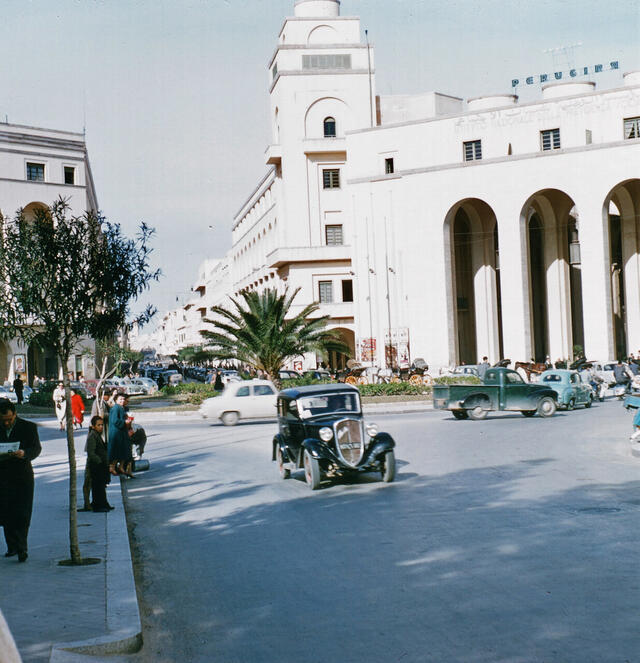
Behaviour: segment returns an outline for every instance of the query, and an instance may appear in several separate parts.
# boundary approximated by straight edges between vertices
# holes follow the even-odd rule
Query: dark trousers
[[[90,467],[88,463],[85,465],[84,478],[82,489],[83,497],[83,507],[87,509],[90,505],[90,492],[92,488],[92,480],[91,476]]]
[[[92,498],[91,507],[95,509],[107,508],[106,483],[108,468],[102,465],[92,465],[90,469],[91,473],[91,486]]]
[[[17,524],[4,524],[4,534],[8,552],[28,552],[27,537],[28,537],[29,523],[23,523]]]

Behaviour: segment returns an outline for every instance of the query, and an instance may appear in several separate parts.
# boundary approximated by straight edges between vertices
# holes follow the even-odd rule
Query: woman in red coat
[[[73,416],[74,424],[74,428],[78,427],[82,428],[83,421],[83,417],[85,408],[83,401],[80,395],[71,389],[71,407]]]

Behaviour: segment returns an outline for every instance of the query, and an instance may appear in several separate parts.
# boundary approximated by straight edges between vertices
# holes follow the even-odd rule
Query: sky
[[[85,133],[100,209],[110,221],[119,223],[130,236],[143,221],[155,228],[153,263],[163,271],[162,279],[134,305],[134,311],[151,302],[162,312],[187,302],[201,261],[223,256],[230,247],[232,218],[267,170],[263,154],[270,141],[267,67],[285,17],[293,15],[294,0],[1,0],[0,121]],[[377,94],[404,94],[437,91],[465,98],[511,91],[511,79],[549,72],[618,61],[621,69],[592,76],[600,90],[620,86],[623,72],[640,69],[640,0],[522,0],[518,2],[499,0],[341,0],[342,16],[359,16],[375,50]],[[540,86],[522,86],[517,89],[521,102],[540,98]]]

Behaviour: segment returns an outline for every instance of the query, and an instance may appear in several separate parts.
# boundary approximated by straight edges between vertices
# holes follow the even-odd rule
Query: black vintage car
[[[374,424],[365,424],[362,414],[360,395],[357,388],[343,384],[329,384],[286,389],[280,392],[277,404],[279,431],[273,440],[272,459],[277,462],[280,475],[285,480],[298,468],[304,468],[306,481],[312,490],[318,489],[323,478],[332,478],[364,472],[380,472],[384,482],[391,482],[395,477],[394,439],[387,433],[379,432]]]

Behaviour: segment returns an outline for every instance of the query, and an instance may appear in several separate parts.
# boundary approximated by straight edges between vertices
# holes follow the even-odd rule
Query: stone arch
[[[49,206],[41,202],[35,202],[35,201],[28,204],[22,208],[22,214],[26,222],[35,220],[36,211],[49,212]]]
[[[447,275],[445,279],[447,293],[449,328],[449,360],[451,364],[465,363],[469,364],[478,363],[483,356],[488,356],[492,364],[502,358],[503,351],[501,295],[498,250],[498,232],[496,215],[487,203],[479,199],[471,198],[456,202],[445,216],[444,228],[445,260]]]
[[[332,351],[329,353],[328,362],[329,367],[333,370],[342,370],[346,368],[346,363],[348,359],[355,356],[356,349],[355,342],[355,332],[351,329],[344,327],[336,327],[331,330],[338,332],[343,343],[345,343],[350,349],[349,355]]]
[[[610,190],[605,199],[602,212],[609,243],[607,259],[610,278],[610,287],[609,291],[611,316],[610,322],[614,341],[614,358],[624,358],[631,352],[636,353],[640,347],[640,179],[630,179],[619,183]]]
[[[561,190],[548,188],[536,192],[525,201],[521,211],[521,227],[525,238],[527,267],[528,307],[527,313],[530,341],[527,347],[530,357],[542,363],[548,355],[553,361],[559,358],[570,360],[574,358],[577,351],[584,350],[584,328],[582,294],[582,280],[579,235],[579,213],[572,198]]]
[[[313,102],[307,109],[305,116],[305,138],[324,138],[324,119],[328,117],[333,117],[336,123],[337,135],[344,136],[345,132],[352,128],[352,120],[351,111],[348,105],[342,100],[336,97],[323,97]]]
[[[325,24],[323,25],[319,25],[313,28],[309,33],[307,40],[307,45],[318,44],[333,44],[338,43],[339,40],[337,31],[331,26]]]

